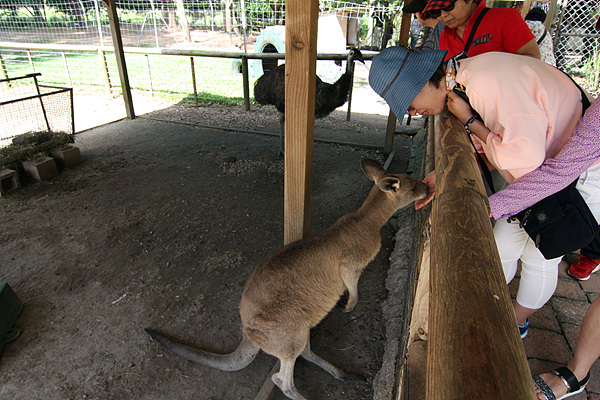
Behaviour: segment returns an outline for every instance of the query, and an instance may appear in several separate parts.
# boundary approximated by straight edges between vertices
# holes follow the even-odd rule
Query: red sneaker
[[[594,259],[584,255],[580,254],[579,260],[570,266],[567,271],[567,274],[577,280],[584,281],[590,279],[591,274],[599,270],[600,270],[600,259]]]

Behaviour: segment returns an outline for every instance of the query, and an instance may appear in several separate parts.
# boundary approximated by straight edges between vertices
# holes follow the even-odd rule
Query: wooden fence
[[[405,340],[406,351],[401,355],[399,375],[399,399],[456,400],[484,399],[505,400],[535,400],[533,384],[522,341],[519,335],[509,292],[501,266],[490,222],[489,205],[477,163],[463,126],[451,114],[429,120],[430,148],[434,148],[434,157],[430,156],[427,170],[431,170],[435,159],[436,181],[436,197],[430,208],[429,219],[425,214],[418,260],[419,265],[414,280],[412,313]]]

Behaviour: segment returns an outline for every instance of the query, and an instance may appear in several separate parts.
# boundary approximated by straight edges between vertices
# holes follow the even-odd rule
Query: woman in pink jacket
[[[384,50],[373,59],[369,79],[371,87],[386,100],[396,115],[419,114],[425,116],[439,114],[446,106],[465,127],[470,134],[477,149],[490,166],[497,169],[509,184],[517,184],[522,177],[540,167],[545,160],[556,156],[571,136],[578,121],[582,115],[582,93],[568,76],[555,68],[537,59],[506,53],[492,52],[459,61],[443,62],[447,51],[413,52],[404,48],[392,47]],[[522,338],[527,334],[528,317],[548,301],[556,288],[560,258],[546,260],[518,222],[511,222],[506,218],[499,218],[494,227],[494,233],[507,282],[514,278],[519,260],[522,266],[520,283],[514,308]],[[586,201],[596,220],[600,219],[600,160],[596,159],[579,177],[576,187]],[[421,206],[430,201],[435,191],[435,174],[425,178],[432,188],[430,197],[418,205]],[[470,101],[470,106],[452,90],[457,86],[463,89]]]

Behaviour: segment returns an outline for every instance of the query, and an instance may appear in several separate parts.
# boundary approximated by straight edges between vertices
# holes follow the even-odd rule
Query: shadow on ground
[[[276,361],[263,353],[244,371],[229,373],[198,366],[166,353],[142,331],[147,326],[193,345],[224,352],[234,349],[240,338],[238,303],[244,283],[254,266],[283,243],[283,159],[277,156],[278,137],[205,129],[189,125],[159,122],[143,118],[130,121],[122,121],[83,132],[75,138],[85,161],[52,180],[40,183],[24,182],[23,187],[0,200],[0,280],[8,282],[26,306],[17,323],[23,332],[20,338],[5,347],[0,359],[1,381],[0,398],[34,399],[253,399]],[[385,284],[395,231],[389,223],[383,230],[383,251],[365,272],[359,284],[359,304],[350,315],[337,308],[311,333],[313,351],[343,368],[366,378],[340,383],[313,365],[298,360],[295,379],[299,390],[311,399],[372,399],[374,377],[381,365],[386,331],[380,303],[388,296]],[[322,230],[344,214],[358,208],[372,187],[360,170],[360,158],[369,157],[385,161],[380,150],[316,142],[314,149],[312,232]],[[397,135],[392,172],[407,172],[412,139]],[[383,142],[386,118],[380,116],[376,122],[351,122],[364,125],[362,139]],[[148,116],[164,119],[166,110]],[[315,136],[325,134],[331,129],[317,129]]]

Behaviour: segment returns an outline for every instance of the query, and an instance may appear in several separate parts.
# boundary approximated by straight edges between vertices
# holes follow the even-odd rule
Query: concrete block
[[[0,353],[2,350],[4,345],[10,342],[18,337],[20,330],[14,327],[14,324],[19,316],[23,309],[23,304],[6,282],[0,282]]]
[[[10,169],[2,169],[0,172],[0,197],[4,197],[4,196],[20,187],[17,171]]]
[[[35,180],[39,181],[48,180],[58,175],[59,173],[54,158],[49,157],[45,157],[43,161],[38,162],[30,161],[23,161],[22,165],[25,173],[30,177]]]
[[[54,158],[58,168],[60,170],[71,167],[78,164],[82,162],[82,159],[79,148],[71,145],[64,149],[55,149],[50,152],[50,156]]]

